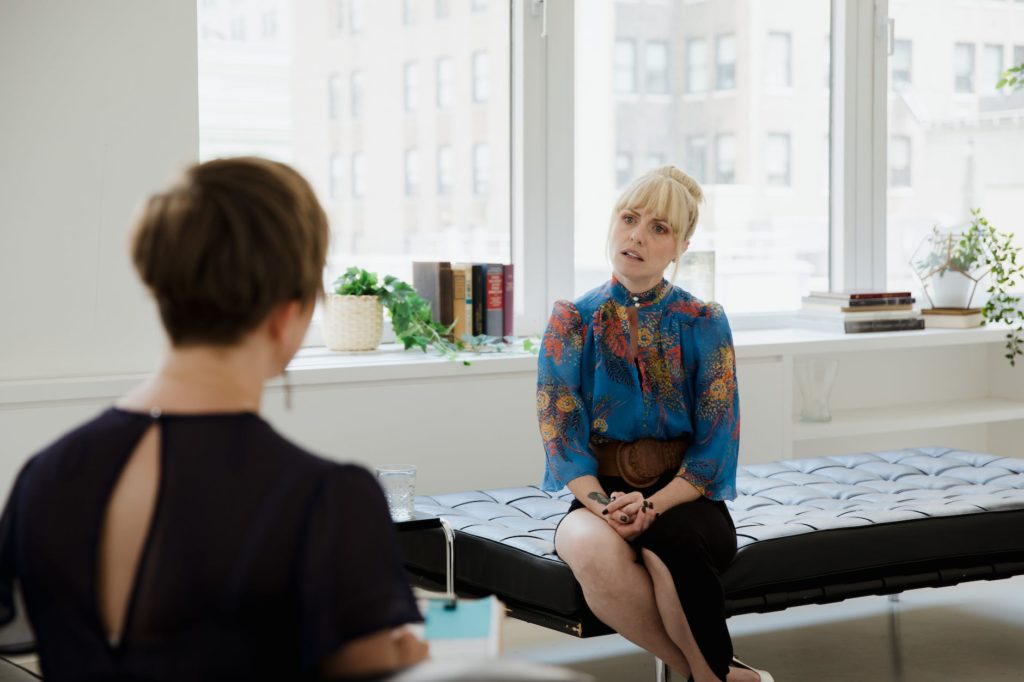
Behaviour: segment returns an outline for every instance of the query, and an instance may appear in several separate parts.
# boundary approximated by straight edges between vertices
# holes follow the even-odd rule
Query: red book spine
[[[504,294],[503,298],[504,320],[503,330],[505,336],[510,336],[514,334],[513,329],[514,304],[513,289],[513,284],[514,280],[512,263],[504,265]]]

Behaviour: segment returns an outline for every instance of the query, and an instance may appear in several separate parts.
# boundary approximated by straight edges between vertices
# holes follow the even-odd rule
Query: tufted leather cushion
[[[913,449],[783,461],[740,467],[737,478],[738,498],[727,503],[737,528],[739,553],[722,577],[730,614],[777,609],[810,601],[828,601],[862,594],[892,592],[907,588],[1024,573],[1024,460],[942,448]],[[416,498],[416,511],[446,518],[456,530],[456,588],[471,593],[495,593],[511,604],[573,619],[589,612],[569,568],[554,554],[553,535],[573,496],[567,489],[551,494],[532,486]],[[437,581],[444,576],[444,547],[439,530],[401,534],[404,557],[411,574]]]

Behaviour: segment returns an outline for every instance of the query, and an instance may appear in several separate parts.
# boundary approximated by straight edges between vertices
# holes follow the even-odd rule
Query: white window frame
[[[575,18],[571,3],[547,3],[546,35],[542,37],[543,11],[532,11],[533,3],[517,0],[513,10],[513,261],[516,265],[516,328],[519,333],[541,333],[554,299],[573,297],[573,272],[563,264],[574,259],[573,229],[574,197],[573,185],[574,133],[574,40]],[[882,289],[886,282],[887,154],[888,0],[832,0],[831,37],[832,55],[830,193],[830,287],[834,289]]]

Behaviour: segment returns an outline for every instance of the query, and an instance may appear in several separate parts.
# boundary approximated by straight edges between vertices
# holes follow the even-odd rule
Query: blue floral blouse
[[[633,441],[641,438],[670,439],[686,436],[690,441],[678,474],[711,500],[734,499],[740,425],[732,332],[720,304],[705,303],[665,280],[651,290],[634,296],[615,278],[573,301],[556,301],[542,342],[538,370],[537,410],[547,461],[542,488],[553,492],[581,475],[597,475],[597,462],[589,448],[591,440]]]

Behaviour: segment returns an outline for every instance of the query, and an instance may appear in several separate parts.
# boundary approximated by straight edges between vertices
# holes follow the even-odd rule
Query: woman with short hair
[[[542,342],[538,378],[538,418],[547,456],[543,488],[552,491],[568,486],[575,498],[555,534],[556,551],[572,570],[593,613],[619,633],[658,657],[676,670],[701,682],[716,680],[770,682],[771,676],[735,661],[724,614],[724,598],[719,576],[736,554],[736,531],[724,501],[734,498],[740,421],[731,330],[721,305],[702,302],[663,277],[671,264],[673,278],[697,225],[702,192],[695,180],[674,166],[663,166],[636,179],[626,188],[614,206],[608,238],[613,275],[610,281],[573,301],[556,302]]]
[[[281,436],[258,415],[265,381],[281,374],[300,346],[321,290],[328,238],[327,219],[308,183],[289,166],[260,158],[220,159],[192,166],[172,187],[149,198],[135,229],[131,254],[139,275],[154,297],[171,344],[157,372],[98,416],[62,437],[30,460],[18,476],[0,526],[0,616],[13,617],[12,583],[18,580],[37,639],[41,668],[47,680],[162,680],[289,679],[377,674],[408,666],[426,658],[426,646],[402,627],[421,619],[403,571],[386,503],[374,477],[363,468],[318,458]]]

